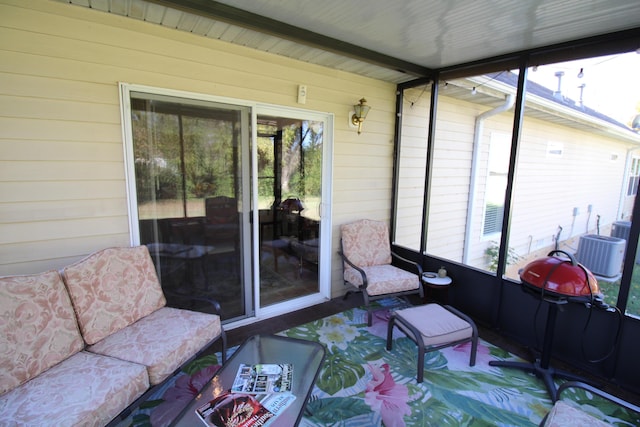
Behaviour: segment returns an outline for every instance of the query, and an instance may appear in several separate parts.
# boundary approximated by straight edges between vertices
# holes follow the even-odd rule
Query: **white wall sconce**
[[[360,134],[362,130],[362,125],[371,107],[366,104],[366,98],[361,98],[359,104],[353,105],[354,113],[351,117],[351,123],[359,128],[358,129],[357,133]]]

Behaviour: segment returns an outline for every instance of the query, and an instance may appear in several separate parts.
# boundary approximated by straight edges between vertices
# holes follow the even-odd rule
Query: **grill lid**
[[[555,297],[584,297],[585,301],[589,301],[600,293],[597,281],[591,272],[576,261],[572,255],[563,251],[554,250],[546,257],[535,260],[526,265],[519,274],[524,285],[534,289],[539,293],[543,292],[547,295]],[[561,253],[564,257],[554,256]]]

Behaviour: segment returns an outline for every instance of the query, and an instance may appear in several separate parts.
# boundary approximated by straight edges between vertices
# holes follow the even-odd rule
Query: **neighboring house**
[[[640,149],[640,136],[624,125],[585,106],[580,106],[565,97],[554,97],[552,90],[529,81],[515,188],[517,201],[511,224],[510,250],[522,260],[507,276],[517,279],[517,267],[555,248],[555,238],[559,235],[560,248],[576,253],[576,237],[586,233],[609,234],[613,222],[630,219],[636,192],[633,182],[637,175],[636,150]],[[482,269],[490,268],[486,250],[500,240],[513,116],[513,99],[517,82],[517,74],[506,72],[445,83],[448,87],[439,93],[433,174],[432,210],[429,220],[427,253]],[[423,94],[425,88],[414,88],[404,95],[402,147],[399,197],[400,217],[395,243],[418,250],[422,200],[418,200],[425,183],[426,143],[424,137],[415,139],[417,129],[425,136],[430,96]],[[483,84],[473,96],[469,90],[481,80]],[[495,115],[482,118],[494,109]],[[540,181],[540,172],[549,179]],[[470,206],[474,213],[467,216]],[[549,191],[553,187],[564,191]],[[474,165],[474,146],[477,151]],[[475,195],[471,205],[470,194]]]

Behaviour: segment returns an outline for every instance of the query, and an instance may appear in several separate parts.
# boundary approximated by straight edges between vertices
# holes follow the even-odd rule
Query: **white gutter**
[[[480,148],[480,144],[485,120],[493,116],[508,110],[514,105],[515,99],[514,94],[507,94],[505,97],[505,103],[493,109],[480,114],[476,117],[473,144],[473,148],[468,203],[462,262],[462,263],[467,264],[469,256],[473,217],[473,214],[475,205],[478,167]]]

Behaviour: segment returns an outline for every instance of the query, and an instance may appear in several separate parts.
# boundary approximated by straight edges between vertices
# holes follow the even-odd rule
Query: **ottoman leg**
[[[392,334],[392,329],[395,321],[398,323],[398,328],[410,339],[418,346],[417,370],[417,383],[423,383],[424,369],[425,347],[421,334],[416,328],[402,317],[400,316],[396,317],[396,313],[394,313],[389,320],[389,326],[387,336],[387,349],[391,350]]]

